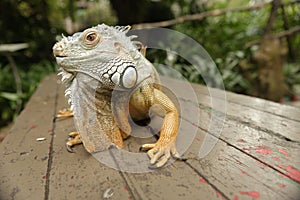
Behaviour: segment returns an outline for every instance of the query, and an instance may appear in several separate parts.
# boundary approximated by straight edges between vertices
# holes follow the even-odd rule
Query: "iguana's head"
[[[58,64],[62,69],[61,72],[62,80],[71,80],[75,77],[77,73],[84,73],[90,76],[109,86],[117,85],[126,88],[130,88],[134,86],[137,80],[136,59],[141,55],[131,40],[132,38],[125,35],[130,28],[129,26],[123,27],[113,27],[102,24],[71,35],[73,36],[64,37],[53,46],[53,52]]]

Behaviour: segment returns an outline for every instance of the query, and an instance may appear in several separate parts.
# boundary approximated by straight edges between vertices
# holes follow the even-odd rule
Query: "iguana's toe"
[[[68,152],[72,153],[76,152],[72,149],[73,146],[77,144],[81,144],[82,142],[82,141],[78,132],[72,132],[68,134],[72,139],[69,140],[66,144],[66,148]]]
[[[62,118],[73,117],[73,110],[69,109],[65,109],[63,110],[59,110],[57,115],[55,116],[58,118]]]
[[[149,150],[147,153],[150,159],[150,164],[152,164],[148,167],[151,169],[163,167],[168,161],[170,159],[171,155],[176,159],[180,158],[180,154],[177,151],[175,146],[175,142],[170,142],[169,144],[165,145],[163,145],[159,142],[158,142],[154,144],[145,144],[140,148],[143,150]]]
[[[140,147],[140,151],[147,151],[155,147],[155,144],[145,144]]]

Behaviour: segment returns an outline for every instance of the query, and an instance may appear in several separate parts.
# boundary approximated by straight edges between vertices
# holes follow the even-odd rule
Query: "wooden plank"
[[[276,103],[277,102],[268,101],[258,98],[253,98],[249,97],[245,95],[234,94],[230,92],[227,95],[228,101],[238,104],[253,108],[254,109],[262,111],[271,113],[271,114],[280,116],[281,117],[293,120],[300,122],[299,113],[300,112],[299,108],[288,105]],[[251,104],[249,104],[249,99],[251,98]]]
[[[168,167],[156,170],[151,173],[139,174],[126,174],[125,176],[127,180],[130,184],[130,187],[134,188],[134,199],[161,199],[165,200],[172,199],[219,199],[219,192],[209,184],[201,184],[205,180],[191,168],[188,168],[185,163],[180,162],[176,162],[176,163]]]
[[[222,191],[221,195],[227,199],[255,199],[259,197],[259,199],[298,199],[300,192],[298,184],[285,177],[280,173],[267,166],[258,163],[258,161],[220,140],[211,153],[201,160],[192,159],[188,159],[187,162],[190,165],[203,176],[208,183],[213,185],[221,191]],[[190,157],[197,156],[193,153],[198,149],[192,149],[196,147],[191,147],[190,153]]]
[[[260,113],[255,116],[264,117],[266,114],[270,122],[275,118],[279,122],[287,118],[282,118],[278,115],[272,115],[268,112],[257,111],[248,106],[235,105],[234,103],[229,103],[227,110],[227,118],[225,122],[225,126],[222,132],[220,139],[224,144],[222,145],[228,146],[239,151],[235,154],[241,154],[241,161],[244,159],[250,159],[254,164],[251,168],[256,169],[258,165],[257,163],[262,163],[271,172],[278,173],[278,177],[285,177],[286,182],[290,183],[291,190],[284,191],[287,193],[292,194],[292,196],[286,195],[292,199],[296,199],[297,195],[299,195],[299,147],[298,138],[299,140],[298,128],[300,124],[297,121],[288,119],[288,127],[293,130],[290,132],[296,131],[293,138],[297,141],[292,142],[281,137],[276,137],[274,133],[270,133],[267,128],[272,128],[270,123],[265,124],[259,121],[249,122],[247,116],[251,113]],[[191,104],[188,106],[194,106],[194,110],[199,109],[201,113],[201,120],[198,125],[200,129],[207,132],[211,121],[212,112],[217,112],[211,109],[211,102],[210,96],[198,95],[200,104]],[[201,93],[200,91],[202,87],[194,86],[197,95]],[[263,191],[269,191],[266,189],[273,186],[268,183],[263,183],[268,187],[263,189]],[[190,121],[191,126],[197,125],[196,121]],[[181,103],[190,99],[185,99],[181,96]],[[289,114],[298,114],[297,108],[296,110]],[[278,180],[278,178],[270,176],[272,180]],[[174,80],[172,84],[168,79],[169,85],[174,86]],[[176,91],[181,90],[177,83]],[[200,167],[196,164],[194,165],[196,170]],[[228,188],[236,188],[235,184]],[[253,123],[259,123],[259,127],[258,125],[253,126]],[[186,88],[181,88],[183,94]],[[265,101],[265,105],[268,105],[269,101]],[[252,185],[250,180],[248,180],[250,186]],[[281,183],[282,188],[286,186]],[[218,185],[216,187],[223,191]],[[236,196],[229,196],[230,198],[234,198]],[[249,105],[253,102],[248,101]],[[194,151],[194,157],[197,155]],[[207,161],[213,165],[213,162]],[[215,102],[219,102],[218,98]],[[204,173],[203,169],[200,173]],[[258,177],[257,173],[254,177]],[[231,191],[228,193],[235,193]],[[276,193],[273,192],[277,198]],[[275,191],[276,187],[272,190]],[[237,106],[240,109],[236,109]],[[234,156],[234,154],[228,156]],[[247,172],[244,169],[243,172]]]
[[[208,185],[213,188],[215,188],[215,198],[226,199],[250,199],[255,198],[258,196],[262,199],[297,199],[300,191],[299,184],[265,164],[234,147],[222,140],[220,140],[211,153],[206,157],[200,160],[199,161],[198,154],[202,141],[207,133],[204,131],[199,131],[191,147],[185,155],[188,159],[185,164],[186,165],[180,173],[184,173],[186,175],[187,168],[193,169],[199,176],[203,185]],[[134,180],[132,184],[136,187],[142,185],[140,181]],[[176,161],[173,165],[175,167],[181,163]],[[183,127],[187,127],[194,126],[191,124]],[[203,114],[201,118],[206,118]],[[148,176],[144,175],[147,180]],[[157,190],[158,194],[161,190]]]
[[[251,130],[245,131],[239,127],[239,124],[230,123],[226,122],[224,129],[217,144],[209,155],[199,160],[198,156],[200,147],[207,132],[207,128],[210,121],[210,116],[207,110],[200,110],[201,120],[199,124],[201,131],[198,132],[192,145],[184,155],[188,158],[187,163],[205,179],[207,183],[220,191],[219,195],[226,199],[244,199],[260,196],[260,199],[296,199],[300,194],[299,173],[297,169],[299,166],[299,145],[295,145],[282,147],[279,139],[274,141],[272,137],[263,139],[257,143],[257,136]],[[254,145],[249,152],[240,145]],[[269,150],[267,145],[272,145],[271,148],[282,148],[278,151]],[[192,121],[187,127],[196,126]],[[267,133],[261,132],[260,134],[264,136]],[[277,166],[286,166],[282,169]],[[245,126],[244,130],[248,130]],[[238,133],[239,129],[242,131]]]
[[[288,141],[265,132],[264,130],[258,130],[248,126],[242,123],[238,123],[233,120],[227,119],[225,122],[222,133],[220,137],[223,141],[241,151],[248,154],[259,161],[279,171],[285,175],[290,177],[294,181],[300,183],[299,177],[291,173],[292,170],[300,171],[300,150],[299,152],[300,147],[299,143]],[[202,109],[201,114],[202,118],[199,127],[203,130],[207,131],[209,126],[210,114],[206,111]]]
[[[297,121],[300,121],[300,109],[289,105],[281,104],[275,102],[269,101],[262,99],[234,93],[227,91],[226,92],[226,101],[230,102],[231,103],[240,105],[264,112],[270,113],[273,115],[277,115],[281,117]],[[224,100],[224,97],[223,92],[218,89],[210,88],[210,90],[205,86],[191,83],[192,86],[197,90],[197,94],[201,97],[202,95],[207,96],[211,96],[209,92],[209,91],[213,92],[214,96],[215,97]],[[173,85],[174,83],[179,85],[179,84],[173,81],[175,80],[167,77],[163,77],[170,83],[168,84]]]
[[[46,182],[45,178],[47,170],[49,154],[49,148],[51,141],[51,136],[53,129],[52,124],[55,106],[57,84],[56,86],[54,76],[51,76],[44,79],[24,110],[18,118],[15,124],[5,139],[0,146],[0,152],[1,156],[0,163],[0,199],[43,199],[44,195],[44,189]],[[41,141],[35,140],[42,137],[47,140]]]
[[[264,130],[275,136],[280,137],[288,141],[300,142],[300,124],[298,121],[286,118],[266,112],[265,112],[248,107],[228,102],[227,105],[227,110],[226,117],[236,121],[238,123],[242,123],[252,127],[259,130]],[[211,107],[211,98],[208,96],[200,96],[199,99],[199,103],[206,107],[206,106]],[[290,115],[295,114],[295,116],[299,114],[300,118],[300,111],[296,107],[293,112],[289,112],[292,114]],[[218,99],[214,99],[216,103],[221,103]],[[266,101],[264,106],[268,107],[268,101]],[[253,101],[249,101],[250,106]],[[284,110],[284,108],[281,109]]]
[[[229,144],[234,146],[239,149],[262,161],[267,163],[277,170],[292,178],[296,182],[300,182],[299,177],[294,175],[293,173],[299,173],[300,169],[300,163],[299,159],[300,155],[299,149],[300,143],[300,123],[294,120],[281,117],[278,115],[271,115],[270,113],[256,110],[231,103],[228,103],[225,125],[221,134],[221,138]],[[211,102],[209,96],[202,95],[199,99],[200,105],[192,104],[188,105],[201,107],[201,121],[199,125],[201,129],[208,131],[210,123],[211,113],[214,110],[206,109],[202,109],[205,107],[211,108]],[[295,116],[300,114],[299,110],[296,107],[293,111],[289,110],[290,114]],[[196,84],[195,89],[197,94],[199,94],[201,89]],[[265,101],[265,104],[267,108],[270,101]],[[251,105],[252,103],[251,98],[247,101]],[[192,125],[196,123],[191,120]],[[287,107],[284,107],[280,110],[283,110]]]
[[[199,195],[206,199],[218,199],[218,193],[215,188],[207,184],[202,186],[203,177],[201,177],[190,168],[186,168],[186,165],[181,162],[166,168],[146,173],[131,173],[121,172],[110,168],[104,165],[92,157],[83,149],[82,145],[76,146],[76,154],[70,154],[64,149],[65,143],[66,133],[74,131],[72,119],[66,119],[57,121],[55,131],[56,136],[54,142],[53,148],[54,152],[53,157],[53,165],[51,168],[49,195],[49,199],[80,198],[93,199],[102,197],[104,192],[110,188],[114,191],[113,195],[110,199],[122,199],[126,198],[135,199],[197,199]],[[134,152],[138,152],[140,145],[146,142],[154,142],[153,137],[149,138],[140,138],[132,137],[124,142],[127,150]],[[142,135],[146,135],[149,130],[147,127],[135,127],[140,129],[134,131]],[[58,107],[62,108],[66,106],[63,102],[63,95],[59,95]],[[161,119],[157,118],[157,129],[161,124]],[[186,125],[185,129],[190,129]],[[61,90],[59,94],[63,94]]]
[[[244,95],[237,95],[243,99],[244,99],[243,104],[241,104],[234,102],[227,102],[227,95],[232,97],[230,99],[236,99],[232,93],[221,91],[215,89],[211,89],[211,91],[214,91],[214,97],[218,97],[213,99],[216,105],[222,105],[227,106],[226,114],[226,118],[230,118],[235,120],[239,123],[243,123],[256,129],[262,129],[269,133],[282,138],[288,141],[300,142],[300,109],[295,107],[285,106],[280,107],[279,103],[277,106],[277,114],[272,113],[272,109],[268,110],[269,106],[274,108],[275,103],[269,101],[263,100],[259,100],[259,104],[265,106],[260,108],[266,110],[259,110],[251,105],[257,105],[257,98],[245,97],[241,97]],[[176,91],[179,95],[178,97],[191,103],[191,106],[196,106],[194,107],[202,106],[202,109],[212,109],[212,99],[209,94],[208,89],[200,85],[192,84],[191,85],[194,89],[197,96],[197,101],[186,98],[185,95],[186,88],[179,85],[185,84],[180,81],[168,78],[163,79],[165,85],[169,86],[171,90]],[[216,106],[217,110],[213,110],[216,111],[223,112],[225,109],[218,110],[218,106]]]

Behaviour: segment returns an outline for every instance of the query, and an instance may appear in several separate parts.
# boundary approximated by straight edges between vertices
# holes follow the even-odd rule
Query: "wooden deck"
[[[205,137],[212,132],[208,132],[210,124],[211,114],[219,111],[211,108],[211,100],[206,87],[193,85],[200,102],[194,102],[187,96],[180,100],[191,113],[200,113],[200,120],[199,124],[186,120],[182,121],[181,134],[188,134],[189,130],[196,129],[196,136],[191,138],[192,144],[184,154],[186,161],[177,161],[166,167],[145,173],[130,173],[110,168],[98,161],[84,150],[82,145],[75,147],[76,153],[68,153],[65,148],[67,133],[74,131],[73,119],[57,120],[54,117],[59,109],[66,107],[62,85],[58,85],[56,75],[51,75],[44,80],[19,117],[8,135],[0,145],[0,200],[10,199],[19,200],[32,199],[102,199],[106,197],[110,199],[230,199],[234,200],[243,199],[289,199],[300,200],[300,109],[274,103],[259,99],[231,93],[226,93],[227,101],[227,116],[219,139],[210,153],[203,158],[198,159],[199,150]],[[126,142],[126,148],[133,151],[138,152],[138,146],[148,140],[153,140],[153,138],[138,138],[130,137]],[[222,101],[221,91],[217,101]],[[145,126],[141,131],[150,131]],[[36,138],[46,138],[42,141],[37,141]],[[171,85],[177,81],[169,81]]]

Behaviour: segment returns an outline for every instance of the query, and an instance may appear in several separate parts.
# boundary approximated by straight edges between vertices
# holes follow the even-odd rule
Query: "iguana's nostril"
[[[55,57],[64,57],[65,56],[63,52],[63,47],[61,42],[56,43],[53,47],[53,53]]]

